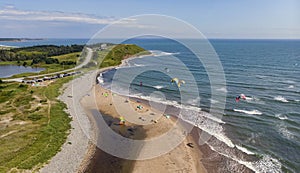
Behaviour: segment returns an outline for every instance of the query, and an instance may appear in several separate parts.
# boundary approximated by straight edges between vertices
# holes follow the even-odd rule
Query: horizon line
[[[39,40],[56,39],[80,39],[93,40],[90,38],[85,38],[79,37],[81,38],[71,37],[0,37],[0,42],[4,42],[6,41],[1,41],[1,39],[18,39]],[[225,38],[211,37],[203,38],[203,39],[214,40],[300,40],[300,38],[245,38]],[[164,39],[160,37],[141,37],[139,38],[128,38],[131,39]],[[172,39],[198,39],[196,38],[185,37],[182,37],[178,38],[169,38]],[[101,39],[125,39],[123,38],[98,38]]]

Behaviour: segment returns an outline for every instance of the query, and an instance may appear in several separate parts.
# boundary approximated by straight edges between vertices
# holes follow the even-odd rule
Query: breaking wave
[[[280,162],[276,159],[275,159],[268,155],[262,155],[262,157],[260,160],[256,161],[248,161],[238,157],[239,156],[235,155],[233,150],[231,149],[225,149],[222,147],[220,147],[220,144],[213,144],[208,146],[214,151],[225,157],[237,162],[238,163],[247,167],[255,172],[262,173],[272,172],[273,173],[280,173],[282,172],[281,169],[282,166]],[[236,146],[236,148],[243,152],[247,154],[249,154],[245,152],[253,153],[250,151],[244,149],[246,148],[243,148]]]
[[[158,85],[156,86],[152,86],[155,88],[159,90],[160,89],[164,88],[165,86]]]
[[[276,128],[279,134],[283,136],[285,138],[289,140],[293,140],[294,139],[294,135],[288,130],[286,124],[284,124],[284,122],[281,123],[276,126]]]
[[[289,118],[285,115],[279,114],[277,114],[274,116],[281,120],[287,120]]]
[[[166,52],[154,50],[151,50],[153,51],[149,51],[153,54],[153,56],[157,57],[160,56],[168,56],[181,54],[178,52],[173,53],[171,52]]]
[[[238,145],[235,145],[237,148],[238,149],[243,152],[250,155],[254,155],[256,153],[252,153],[254,152],[248,150],[248,149]]]
[[[288,102],[288,100],[282,96],[278,96],[274,97],[274,100],[279,101],[286,103]]]
[[[226,88],[227,87],[222,87],[218,89],[217,90],[217,91],[221,91],[225,93],[227,93],[228,92]]]
[[[138,64],[134,63],[133,66],[140,67],[146,66],[143,64]]]
[[[236,112],[240,112],[252,115],[260,115],[263,113],[257,110],[252,110],[252,111],[237,109],[232,109]]]

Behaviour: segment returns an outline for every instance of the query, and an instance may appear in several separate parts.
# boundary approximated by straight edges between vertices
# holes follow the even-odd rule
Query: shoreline
[[[208,143],[206,143],[202,145],[197,145],[199,144],[195,141],[199,141],[199,135],[198,131],[204,131],[195,126],[188,136],[187,137],[191,141],[193,141],[191,143],[195,144],[195,148],[197,148],[197,153],[202,156],[197,156],[199,163],[203,169],[200,169],[204,172],[222,172],[228,170],[240,171],[245,172],[254,172],[250,164],[250,167],[239,162],[233,159],[223,155],[219,153],[213,149],[211,147]],[[241,153],[237,155],[240,158],[244,158],[248,161],[253,161],[256,159],[252,157],[252,155],[249,156],[245,153],[240,151],[235,147],[231,150],[234,152]],[[149,102],[148,101],[140,98],[132,97],[128,96],[130,100],[139,100],[139,103]],[[218,139],[214,137],[209,141],[215,142],[219,140]],[[100,72],[102,73],[111,69],[116,68],[117,67],[113,67],[111,68]],[[106,89],[99,85],[97,85],[98,88],[106,90]],[[139,165],[140,160],[136,162],[137,166],[135,167],[140,167]],[[222,142],[217,145],[223,146],[225,144]],[[112,95],[114,94],[116,95],[120,95],[117,93],[112,93]],[[97,158],[94,157],[95,162],[97,162]],[[178,119],[175,115],[174,119]],[[230,163],[230,166],[225,164]],[[124,63],[122,63],[122,65],[127,65]],[[121,97],[128,97],[126,96],[122,96],[121,94]],[[98,151],[100,153],[104,151]],[[236,165],[233,168],[232,165]],[[102,96],[98,96],[97,98],[101,97]],[[226,151],[227,146],[225,146]],[[107,92],[111,92],[110,90]],[[102,112],[103,114],[103,111],[99,111]]]
[[[129,59],[142,57],[140,56],[137,57],[131,57],[124,59],[120,65],[108,67],[91,71],[88,72],[81,76],[76,78],[69,82],[65,84],[60,89],[63,93],[57,98],[66,104],[67,108],[65,111],[72,119],[70,123],[71,127],[70,132],[65,142],[61,147],[61,151],[60,151],[53,157],[49,161],[45,163],[39,171],[40,172],[84,172],[88,163],[89,163],[94,154],[96,149],[94,144],[86,137],[94,133],[93,125],[80,103],[82,99],[86,94],[91,92],[92,88],[96,83],[96,79],[98,74],[107,70],[127,65],[123,62]],[[73,92],[75,86],[79,92],[76,98],[73,97]],[[85,132],[82,128],[81,125],[84,125]],[[76,83],[76,85],[72,84]]]
[[[127,172],[129,168],[131,172],[139,172],[148,169],[146,172],[172,172],[177,171],[200,172],[206,172],[206,168],[201,164],[202,154],[197,145],[197,143],[190,133],[178,146],[167,153],[151,159],[134,161],[130,160],[117,158],[106,153],[100,149],[97,148],[95,154],[90,163],[91,163],[88,167],[86,172],[96,172],[105,168],[110,169],[106,172],[112,172],[116,171]],[[138,128],[139,125],[136,125],[129,122],[123,128],[127,129],[120,133],[122,136],[126,136],[133,139],[149,139],[160,135],[170,129],[174,124],[175,118],[168,119],[161,115],[156,110],[152,110],[147,104],[143,104],[144,110],[148,110],[148,114],[157,114],[158,118],[157,124],[152,124]],[[94,86],[95,96],[97,98],[101,97],[104,92],[109,95],[104,101],[97,104],[103,116],[112,120],[116,123],[118,122],[118,113],[113,108],[115,103],[110,103],[109,99],[114,95],[114,97],[120,97],[120,99],[126,99],[122,96],[115,94],[99,85]],[[91,105],[89,104],[86,96],[82,101],[86,106],[86,110],[91,109]],[[129,103],[135,106],[142,103],[138,103],[131,99],[130,99]],[[133,135],[127,132],[129,128],[134,129]],[[117,126],[109,126],[114,130],[119,130]],[[194,147],[189,147],[187,143],[192,143]],[[89,116],[93,116],[90,111]],[[110,160],[109,164],[106,160]],[[160,164],[165,163],[167,164]]]
[[[64,93],[58,98],[66,104],[68,109],[67,111],[73,119],[71,122],[71,130],[65,143],[62,147],[60,152],[55,155],[39,172],[55,172],[59,171],[68,172],[89,172],[91,164],[95,161],[99,162],[98,158],[104,156],[103,161],[107,160],[107,157],[111,158],[111,156],[97,148],[90,140],[91,135],[95,135],[95,123],[91,121],[91,117],[86,111],[90,105],[82,104],[84,98],[92,95],[92,91],[97,87],[101,90],[101,86],[96,84],[96,81],[98,74],[111,69],[125,66],[127,62],[131,59],[140,57],[130,57],[130,58],[123,60],[121,65],[109,67],[89,72],[80,77],[75,79],[64,85]],[[173,164],[166,166],[170,168],[160,167],[159,170],[153,170],[148,172],[156,172],[160,170],[165,170],[172,169],[168,172],[179,171],[184,166],[188,165],[190,168],[184,168],[180,171],[188,170],[186,169],[193,170],[189,172],[207,172],[200,160],[202,159],[202,153],[197,144],[197,143],[191,134],[189,134],[180,145],[168,153],[153,159],[142,161],[134,161],[112,157],[112,161],[116,162],[120,161],[118,169],[125,166],[125,170],[132,170],[129,172],[138,172],[152,165],[160,165],[160,162],[168,160],[175,158],[180,160],[171,161]],[[173,153],[181,153],[183,150],[187,153],[189,160],[193,160],[193,163],[187,162],[182,165],[184,161],[183,154],[174,154],[177,156],[169,156]],[[72,90],[80,91],[77,95],[70,99],[70,93],[72,96]],[[193,148],[186,145],[188,143],[193,143],[197,147]],[[155,135],[156,132],[152,133],[147,132],[151,135]],[[141,135],[140,139],[144,139],[145,136]],[[77,90],[73,88],[77,86]],[[105,165],[109,165],[112,163],[108,163]],[[76,85],[72,84],[76,83]]]
[[[154,170],[149,170],[149,172],[158,172],[165,171],[163,172],[185,171],[189,170],[189,172],[208,172],[204,166],[201,162],[203,155],[196,141],[197,141],[191,133],[174,149],[165,154],[155,158],[149,160],[135,161],[117,158],[108,154],[95,146],[96,145],[91,145],[93,152],[86,156],[87,158],[91,158],[90,162],[85,162],[85,168],[83,172],[94,172],[98,170],[103,170],[106,164],[108,168],[113,169],[109,171],[120,171],[120,169],[126,172],[130,171],[131,172],[138,172],[143,170],[150,166],[156,165],[156,166],[160,165],[160,162],[166,162],[176,158],[172,164],[172,166],[168,165],[169,168],[161,167],[157,170],[157,168]],[[81,102],[87,113],[89,117],[90,121],[95,121],[92,114],[89,110],[92,110],[91,105],[96,106],[92,104],[94,103],[88,104],[86,98],[91,97],[92,94],[98,99],[101,95],[98,94],[102,92],[102,96],[103,98],[103,92],[107,92],[110,98],[113,95],[124,98],[124,96],[120,96],[108,90],[98,84],[93,86],[91,90],[95,92],[94,94],[91,92],[89,97],[82,98]],[[161,130],[165,131],[172,127],[177,119],[178,118],[172,117],[168,120],[160,114],[160,119],[166,119],[161,124],[162,126],[166,126],[166,121],[170,121],[167,124],[168,128],[163,129],[159,128],[160,133],[154,132],[149,129],[156,129],[152,127],[144,129],[140,129],[138,133],[140,134],[132,138],[142,139],[147,139],[153,137],[160,136]],[[105,116],[107,116],[110,118],[118,119],[119,118],[115,111],[108,107],[114,107],[114,104],[112,102],[110,105],[101,105],[101,103],[97,103],[97,107],[96,109],[100,107],[100,112]],[[122,61],[121,65],[99,70],[98,74],[109,70],[127,65],[129,60],[136,58],[141,58],[140,57],[131,57]],[[148,110],[152,111],[156,113],[160,111],[150,109],[149,104],[143,104],[143,107]],[[110,163],[108,164],[106,160],[110,160],[111,162],[120,162],[112,168]],[[132,98],[130,98],[130,103],[136,106],[136,104]],[[193,144],[193,147],[188,146],[189,142]],[[186,152],[185,155],[177,153]],[[122,136],[124,135],[128,137],[128,134],[121,134]],[[140,133],[143,133],[142,138],[141,137]],[[128,126],[132,127],[133,123]],[[105,110],[106,107],[109,110]],[[95,122],[91,123],[95,125]],[[99,167],[96,165],[102,165]],[[115,167],[118,170],[114,170]],[[104,109],[101,108],[104,106]],[[131,138],[133,137],[129,135]],[[184,156],[185,158],[181,158]]]

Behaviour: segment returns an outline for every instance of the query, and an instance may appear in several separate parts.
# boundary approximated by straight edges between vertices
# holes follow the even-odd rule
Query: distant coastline
[[[42,38],[0,38],[0,42],[18,42],[29,41],[42,40],[46,40]]]

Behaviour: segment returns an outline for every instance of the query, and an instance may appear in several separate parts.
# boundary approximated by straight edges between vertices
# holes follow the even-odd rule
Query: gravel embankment
[[[66,112],[72,117],[71,126],[71,131],[65,143],[62,147],[60,152],[55,155],[50,161],[50,162],[41,169],[40,172],[45,173],[55,173],[57,172],[72,173],[80,171],[84,166],[82,163],[86,158],[88,153],[91,152],[90,149],[89,137],[92,133],[92,128],[88,118],[81,105],[80,106],[80,101],[82,97],[89,94],[91,89],[95,82],[97,71],[93,71],[87,73],[80,77],[75,79],[68,83],[63,86],[64,90],[63,94],[59,96],[59,99],[64,102],[67,106]]]

